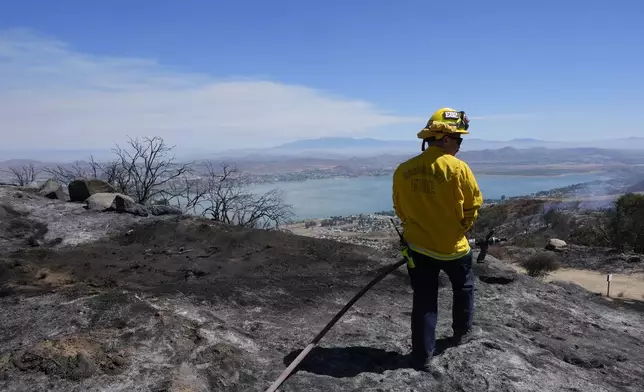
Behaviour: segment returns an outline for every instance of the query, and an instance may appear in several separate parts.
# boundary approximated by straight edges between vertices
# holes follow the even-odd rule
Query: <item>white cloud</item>
[[[403,123],[420,124],[427,119],[398,116],[379,109],[368,102],[332,96],[307,87],[255,80],[223,80],[207,75],[173,71],[150,59],[104,57],[79,53],[64,43],[26,30],[0,31],[0,115],[3,149],[48,148],[105,148],[125,141],[128,136],[160,136],[181,148],[215,149],[274,144],[296,138],[331,136],[364,136],[374,129]]]

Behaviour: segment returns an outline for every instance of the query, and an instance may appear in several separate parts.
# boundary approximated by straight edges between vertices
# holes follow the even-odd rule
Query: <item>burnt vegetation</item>
[[[25,165],[9,167],[5,172],[10,175],[11,181],[15,184],[19,186],[25,186],[31,183],[36,180],[36,178],[39,173],[34,164],[30,163]]]
[[[581,202],[563,202],[557,203],[544,199],[531,199],[515,200],[492,205],[481,209],[479,218],[472,231],[472,235],[479,237],[494,229],[511,239],[510,244],[522,247],[543,247],[550,238],[558,238],[573,244],[592,247],[609,247],[621,252],[644,253],[644,194],[628,193],[617,198],[609,205],[601,209],[585,210],[580,207]]]
[[[245,227],[256,228],[267,228],[280,225],[288,221],[292,216],[292,207],[284,203],[282,192],[276,189],[258,195],[251,192],[252,182],[236,166],[226,163],[222,163],[218,166],[209,161],[197,166],[203,174],[202,179],[192,179],[183,174],[178,181],[173,181],[169,188],[164,194],[168,203],[177,205],[186,212],[199,213],[203,216],[219,222]]]
[[[252,191],[253,182],[233,164],[223,162],[218,164],[211,162],[178,162],[173,152],[175,146],[168,145],[161,137],[130,138],[124,146],[118,145],[112,149],[115,158],[106,162],[99,162],[92,156],[86,161],[78,161],[68,165],[57,165],[53,167],[46,167],[41,170],[62,185],[66,185],[77,179],[98,179],[110,184],[117,192],[129,196],[137,203],[143,205],[158,205],[178,207],[182,212],[203,216],[219,222],[252,228],[269,228],[278,227],[291,219],[293,215],[292,206],[286,204],[282,192],[275,189],[259,195]],[[12,169],[13,177],[19,185],[24,186],[35,180],[37,173],[32,165]]]

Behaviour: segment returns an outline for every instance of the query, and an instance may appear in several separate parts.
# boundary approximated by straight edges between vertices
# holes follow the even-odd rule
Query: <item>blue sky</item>
[[[0,118],[4,118],[3,133],[8,132],[7,148],[24,148],[40,143],[45,147],[94,148],[120,141],[127,136],[158,134],[185,148],[215,149],[271,145],[299,138],[326,136],[381,137],[391,139],[413,138],[433,111],[445,105],[464,110],[472,117],[472,137],[487,139],[534,138],[556,140],[599,139],[618,136],[644,136],[644,126],[628,117],[642,111],[644,100],[644,1],[463,1],[459,2],[389,1],[153,1],[20,0],[0,2]]]

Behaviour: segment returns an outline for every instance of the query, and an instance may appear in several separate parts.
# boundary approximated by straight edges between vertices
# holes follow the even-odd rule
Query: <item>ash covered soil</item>
[[[83,206],[33,197],[13,197],[13,190],[2,197],[1,235],[5,251],[0,258],[0,391],[264,391],[342,306],[386,265],[396,261],[370,248],[299,236],[283,232],[247,230],[189,217],[142,218],[122,214],[81,211]],[[489,256],[485,264],[475,265],[477,306],[475,319],[485,332],[481,339],[453,348],[442,338],[433,375],[409,368],[411,292],[404,267],[383,280],[357,302],[301,364],[297,372],[281,386],[283,391],[642,391],[644,375],[644,316],[637,308],[608,301],[572,284],[548,284],[516,273],[512,268]],[[441,289],[438,339],[451,335],[451,291],[446,278]],[[48,240],[36,245],[29,239],[35,230]],[[51,211],[59,211],[55,221],[43,211],[44,202]]]

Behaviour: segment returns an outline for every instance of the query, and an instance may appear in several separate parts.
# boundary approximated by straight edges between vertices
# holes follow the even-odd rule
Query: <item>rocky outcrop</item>
[[[99,240],[112,233],[122,233],[127,231],[127,227],[137,222],[142,222],[168,218],[163,216],[156,217],[152,216],[144,217],[131,214],[108,214],[98,211],[88,210],[85,205],[77,203],[70,203],[55,199],[51,199],[41,196],[35,191],[13,186],[0,186],[0,204],[9,209],[0,208],[0,250],[0,260],[3,254],[8,255],[13,251],[21,248],[31,243],[45,246],[66,247]]]
[[[38,189],[38,194],[45,197],[52,199],[56,199],[66,201],[67,197],[64,191],[62,186],[54,179],[49,179],[42,185]]]
[[[113,205],[115,199],[118,195],[119,199],[127,200],[127,201],[132,203],[135,201],[128,196],[116,193],[98,193],[91,196],[87,199],[85,201],[87,209],[98,211],[104,211],[110,209]]]
[[[23,187],[24,189],[29,190],[37,190],[41,187],[40,186],[37,181],[33,181]]]
[[[87,209],[99,211],[111,211],[131,214],[141,216],[148,216],[149,213],[145,207],[134,202],[134,200],[129,196],[117,193],[95,193],[86,200]]]
[[[485,262],[481,263],[477,263],[473,264],[473,269],[479,280],[485,283],[505,285],[514,282],[518,277],[518,273],[511,266],[497,262]],[[491,256],[490,259],[494,259]]]
[[[96,179],[78,179],[71,182],[68,186],[70,201],[75,202],[83,202],[96,193],[116,193],[115,187],[104,181]]]
[[[27,390],[70,391],[190,390],[195,391],[263,391],[345,303],[392,260],[369,248],[270,231],[254,231],[187,217],[171,217],[137,225],[108,239],[61,250],[23,250],[0,262],[0,390],[10,392]],[[484,264],[475,264],[476,286],[475,322],[483,329],[483,337],[459,346],[450,346],[447,339],[451,334],[451,290],[449,284],[441,286],[439,298],[438,346],[432,374],[417,372],[409,367],[411,292],[404,267],[385,278],[355,304],[280,388],[280,392],[309,391],[576,391],[641,391],[644,355],[644,316],[629,304],[608,301],[572,284],[548,284],[510,271],[503,263],[490,256]]]
[[[556,251],[557,252],[561,252],[567,249],[568,246],[566,242],[562,240],[554,238],[550,238],[548,242],[545,247],[546,250]]]

